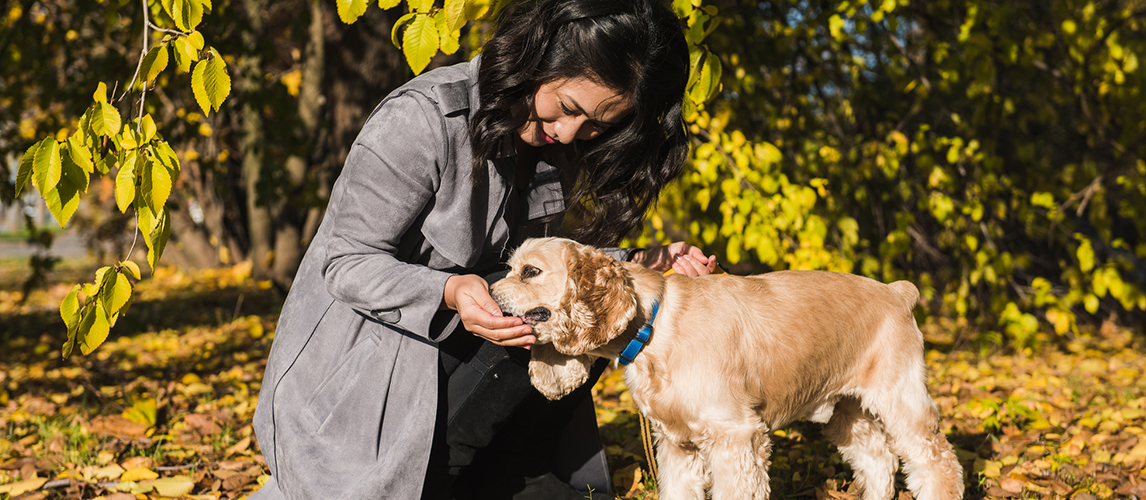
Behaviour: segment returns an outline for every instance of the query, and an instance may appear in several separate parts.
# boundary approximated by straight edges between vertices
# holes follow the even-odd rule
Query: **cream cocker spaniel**
[[[800,417],[826,424],[825,432],[854,470],[855,480],[866,500],[893,498],[895,473],[902,458],[908,486],[917,499],[956,499],[963,494],[962,468],[938,426],[938,410],[927,392],[922,338],[912,313],[919,291],[905,281],[886,284],[852,274],[812,271],[783,271],[748,277],[713,275],[696,278],[661,274],[636,264],[616,261],[601,251],[563,238],[528,239],[510,258],[511,274],[491,286],[492,295],[505,314],[523,317],[537,336],[529,368],[532,384],[549,399],[559,399],[584,383],[595,358],[604,357],[626,362],[625,379],[633,401],[652,424],[657,445],[660,500],[768,498],[771,432]]]

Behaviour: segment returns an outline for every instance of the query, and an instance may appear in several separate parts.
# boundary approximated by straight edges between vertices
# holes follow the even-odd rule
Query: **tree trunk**
[[[252,277],[259,279],[271,278],[270,267],[273,256],[272,250],[273,218],[270,209],[260,191],[264,158],[265,129],[263,119],[255,96],[263,87],[263,71],[258,48],[263,32],[262,13],[265,7],[262,0],[245,0],[244,5],[250,23],[250,30],[244,32],[242,37],[248,53],[240,63],[241,71],[239,87],[243,101],[241,108],[242,130],[239,141],[242,158],[242,180],[246,197],[247,225],[249,240],[247,255],[252,261]]]

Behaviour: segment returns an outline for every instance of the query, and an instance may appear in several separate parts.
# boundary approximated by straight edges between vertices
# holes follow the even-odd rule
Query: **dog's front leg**
[[[658,445],[656,449],[656,457],[658,464],[658,469],[657,487],[660,500],[702,500],[706,499],[705,492],[711,483],[711,475],[696,445],[688,442],[670,442],[658,435]]]
[[[714,432],[718,436],[713,442],[709,455],[713,478],[712,495],[713,500],[726,500],[741,499],[764,500],[770,496],[770,486],[767,470],[770,464],[769,460],[771,441],[766,432],[758,428],[749,427],[741,429],[733,429]]]

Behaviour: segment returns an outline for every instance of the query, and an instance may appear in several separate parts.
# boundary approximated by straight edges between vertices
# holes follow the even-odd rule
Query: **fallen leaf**
[[[193,489],[195,484],[193,480],[186,476],[175,476],[149,481],[140,485],[149,485],[154,488],[155,492],[162,496],[171,497],[181,497],[189,494]]]
[[[184,417],[185,422],[200,434],[205,435],[215,434],[221,432],[221,428],[210,415],[204,414],[189,414]]]
[[[230,491],[237,490],[249,484],[255,480],[255,476],[244,474],[235,474],[223,480],[222,485],[222,489]]]
[[[114,463],[91,471],[91,477],[98,479],[106,479],[111,480],[119,478],[126,470],[119,465]]]
[[[229,447],[225,450],[225,455],[229,456],[237,454],[247,450],[250,446],[251,438],[247,437],[241,440],[233,446]]]
[[[35,477],[36,476],[30,478],[0,486],[0,493],[6,493],[13,497],[18,496],[26,492],[38,489],[47,482],[47,478]]]
[[[90,433],[114,437],[129,440],[145,437],[148,426],[140,423],[129,420],[119,415],[112,415],[108,416],[98,416],[92,419],[88,427]]]
[[[120,480],[129,482],[132,481],[140,481],[158,478],[159,474],[146,467],[139,467],[137,468],[129,469],[120,476]]]

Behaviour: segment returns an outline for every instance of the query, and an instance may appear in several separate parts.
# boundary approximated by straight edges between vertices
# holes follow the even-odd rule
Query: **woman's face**
[[[575,140],[586,140],[596,137],[629,114],[634,106],[616,91],[583,77],[555,80],[540,85],[535,94],[528,121],[519,130],[520,137],[526,144],[536,147],[557,143],[568,144]]]

